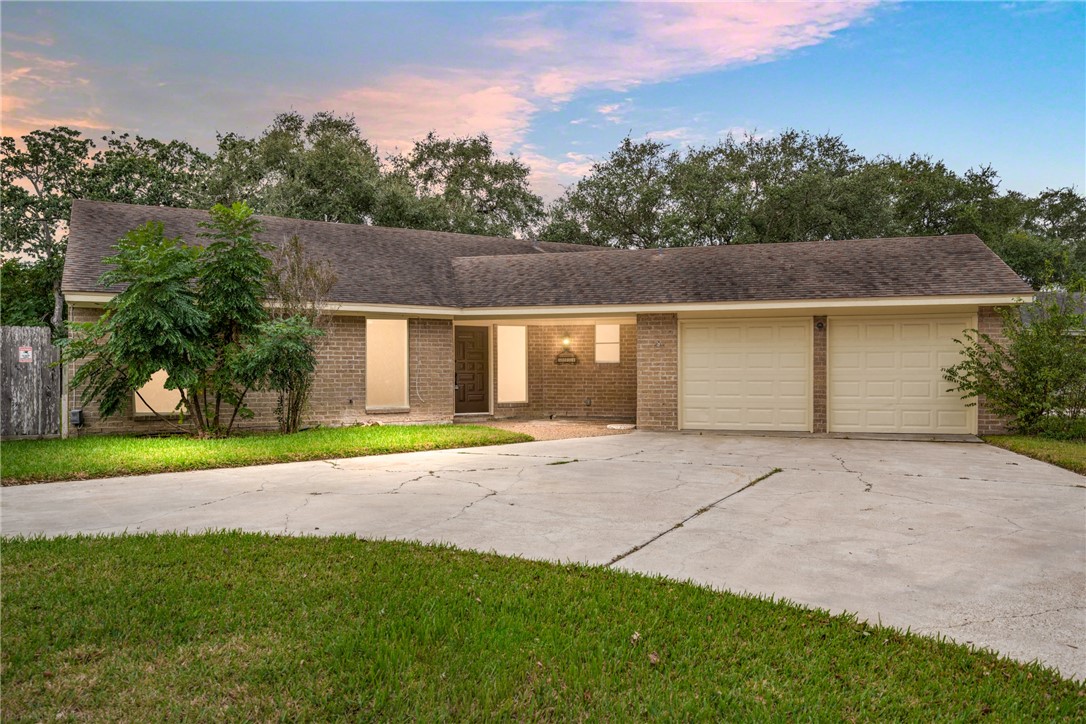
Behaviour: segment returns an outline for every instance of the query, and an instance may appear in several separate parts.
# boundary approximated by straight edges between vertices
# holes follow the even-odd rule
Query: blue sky
[[[431,128],[444,135],[487,132],[501,151],[516,153],[532,166],[535,188],[551,199],[628,135],[655,137],[677,146],[710,143],[729,132],[771,134],[790,128],[838,134],[864,155],[921,153],[944,159],[956,170],[992,163],[1008,187],[1032,194],[1046,187],[1086,186],[1086,3],[881,3],[578,4],[490,3],[373,4],[355,3],[2,3],[3,133],[8,136],[55,124],[71,125],[94,135],[110,129],[163,138],[184,138],[212,151],[216,132],[259,133],[278,111],[354,113],[364,132],[385,152],[404,148]]]

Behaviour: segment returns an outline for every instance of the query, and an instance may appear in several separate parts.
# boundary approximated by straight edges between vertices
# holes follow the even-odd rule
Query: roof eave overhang
[[[399,316],[460,319],[513,317],[581,317],[626,316],[641,313],[720,313],[781,311],[789,312],[867,309],[996,306],[1016,304],[1033,301],[1034,294],[952,295],[897,297],[876,297],[832,299],[774,300],[632,304],[560,305],[489,307],[458,307],[340,302],[328,305],[333,313],[348,316]],[[76,307],[101,307],[116,295],[106,292],[66,292],[66,303]]]

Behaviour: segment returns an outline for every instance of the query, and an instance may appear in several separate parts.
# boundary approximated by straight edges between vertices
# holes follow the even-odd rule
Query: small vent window
[[[595,328],[596,337],[595,344],[595,362],[600,363],[620,363],[620,324],[597,324]]]

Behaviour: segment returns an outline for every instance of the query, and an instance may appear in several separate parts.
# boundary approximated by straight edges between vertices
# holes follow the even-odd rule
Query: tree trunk
[[[62,336],[62,331],[64,304],[64,300],[61,291],[61,279],[56,279],[53,284],[54,308],[52,316],[50,320],[50,325],[52,328],[54,338]]]

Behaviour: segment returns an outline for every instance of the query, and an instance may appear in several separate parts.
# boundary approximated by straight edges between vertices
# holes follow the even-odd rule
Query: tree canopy
[[[62,341],[64,362],[82,361],[71,381],[72,388],[82,388],[83,400],[98,402],[101,415],[108,417],[125,409],[129,399],[161,369],[167,372],[166,388],[180,391],[178,410],[153,411],[166,421],[169,414],[191,418],[195,432],[202,436],[229,436],[237,419],[252,416],[245,403],[250,390],[265,389],[281,392],[300,377],[312,374],[316,361],[312,339],[321,334],[303,314],[273,320],[264,303],[272,262],[264,253],[270,250],[254,238],[261,228],[250,207],[241,203],[214,206],[196,244],[165,236],[163,224],[152,221],[128,233],[114,247],[117,253],[105,260],[113,267],[102,276],[103,285],[125,285],[125,289],[107,303],[104,314],[96,321],[72,325],[77,334]]]
[[[1039,288],[1044,279],[1060,286],[1086,274],[1086,198],[1071,188],[1048,189],[1034,197],[1002,190],[998,172],[987,166],[956,173],[941,162],[925,156],[864,158],[837,136],[812,134],[791,130],[769,138],[730,136],[714,144],[680,151],[654,140],[626,140],[550,206],[541,238],[623,248],[636,248],[975,233],[1025,279]]]
[[[0,248],[36,268],[3,299],[4,318],[36,319],[51,293],[49,323],[60,333],[63,309],[60,285],[72,199],[83,198],[139,204],[202,208],[245,201],[258,213],[314,220],[494,235],[538,236],[547,240],[630,248],[976,233],[1021,276],[1039,289],[1044,279],[1059,287],[1086,275],[1086,198],[1074,188],[1049,188],[1032,197],[1003,187],[997,171],[987,165],[959,172],[928,156],[865,158],[838,136],[790,130],[771,136],[727,137],[708,145],[677,150],[655,140],[627,138],[547,208],[530,186],[530,169],[520,158],[499,155],[486,135],[445,139],[431,132],[407,150],[382,156],[351,117],[324,112],[308,117],[292,112],[278,115],[260,135],[250,138],[237,133],[220,134],[215,152],[207,154],[187,143],[111,133],[95,141],[70,128],[58,127],[0,139]],[[14,266],[4,276],[14,284]]]

